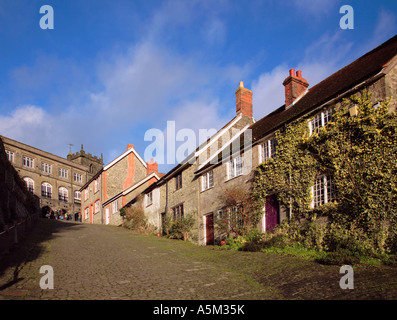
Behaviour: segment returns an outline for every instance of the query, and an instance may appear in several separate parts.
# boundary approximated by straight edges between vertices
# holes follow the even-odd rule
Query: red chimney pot
[[[293,104],[294,101],[305,93],[309,85],[306,79],[302,78],[302,71],[298,70],[296,74],[294,69],[290,69],[289,74],[289,76],[284,80],[283,84],[285,87],[285,106],[288,107]]]

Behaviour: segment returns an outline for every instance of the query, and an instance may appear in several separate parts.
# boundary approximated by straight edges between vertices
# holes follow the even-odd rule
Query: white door
[[[109,208],[106,208],[105,211],[105,224],[109,224],[110,222]]]

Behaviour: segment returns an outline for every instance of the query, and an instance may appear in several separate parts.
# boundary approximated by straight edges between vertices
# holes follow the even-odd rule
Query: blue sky
[[[86,151],[96,155],[103,153],[106,164],[126,150],[127,143],[132,143],[143,157],[149,142],[144,140],[145,132],[154,127],[164,132],[168,121],[175,121],[177,130],[188,127],[198,134],[199,129],[219,129],[235,115],[235,92],[240,81],[253,92],[255,120],[261,118],[284,103],[284,89],[282,83],[291,68],[299,69],[312,86],[339,69],[393,36],[397,33],[397,1],[288,0],[284,1],[184,0],[177,1],[85,0],[0,0],[0,134],[65,157],[69,150],[68,144],[73,144],[72,152],[78,151],[82,143]],[[338,24],[343,15],[338,12],[343,4],[350,4],[354,10],[354,30],[342,30]],[[42,15],[38,12],[43,5],[51,5],[54,10],[54,30],[42,30],[38,24]],[[175,165],[160,165],[160,171],[166,172]]]

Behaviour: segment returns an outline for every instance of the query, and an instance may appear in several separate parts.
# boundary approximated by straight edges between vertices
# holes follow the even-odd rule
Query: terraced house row
[[[132,146],[127,151],[106,166],[82,187],[82,209],[83,221],[88,223],[121,224],[122,220],[119,213],[121,207],[138,204],[142,206],[149,222],[160,231],[165,217],[175,217],[191,214],[196,218],[192,237],[197,244],[204,245],[213,244],[219,237],[215,227],[223,212],[223,206],[218,197],[228,188],[239,186],[249,190],[252,186],[255,168],[261,163],[275,156],[278,146],[275,136],[276,132],[297,119],[306,119],[310,134],[314,133],[331,121],[333,110],[341,105],[342,100],[365,89],[372,93],[373,104],[397,96],[397,35],[376,48],[330,76],[311,88],[300,70],[291,69],[282,84],[285,88],[285,103],[266,116],[257,121],[253,118],[252,92],[241,82],[236,92],[236,113],[234,117],[183,161],[166,174],[159,174],[155,163],[145,163]],[[277,202],[277,197],[274,195],[267,198],[258,228],[265,232],[293,214],[288,207]],[[312,188],[312,206],[316,207],[335,199],[331,177],[319,173]],[[395,109],[397,100],[393,99],[390,108]]]

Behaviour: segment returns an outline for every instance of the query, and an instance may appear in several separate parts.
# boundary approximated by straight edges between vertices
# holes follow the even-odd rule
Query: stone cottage
[[[121,225],[124,219],[120,216],[120,209],[124,206],[133,198],[144,190],[149,185],[160,179],[157,163],[151,161],[146,163],[137,152],[132,144],[128,144],[126,151],[105,166],[80,188],[82,205],[81,206],[82,223],[102,224]]]
[[[184,160],[151,186],[150,192],[156,191],[156,216],[151,218],[161,222],[167,215],[174,218],[191,213],[196,218],[192,237],[195,242],[201,245],[213,244],[219,237],[215,227],[218,218],[222,213],[222,203],[219,203],[219,195],[227,188],[238,185],[249,190],[252,185],[254,170],[257,165],[273,157],[277,152],[277,142],[275,138],[275,132],[294,120],[302,118],[307,119],[310,132],[314,132],[331,121],[333,108],[340,105],[342,99],[366,89],[372,94],[373,103],[397,96],[397,35],[338,71],[311,88],[300,70],[291,69],[283,83],[285,90],[285,104],[276,109],[268,115],[257,121],[253,119],[252,91],[245,88],[242,82],[236,92],[236,116]],[[276,225],[293,214],[288,207],[280,206],[275,196],[269,196],[266,202],[258,229],[263,232],[270,230]],[[313,206],[320,205],[333,200],[331,181],[325,176],[318,176],[312,189]],[[396,100],[392,99],[391,109],[396,107]]]

